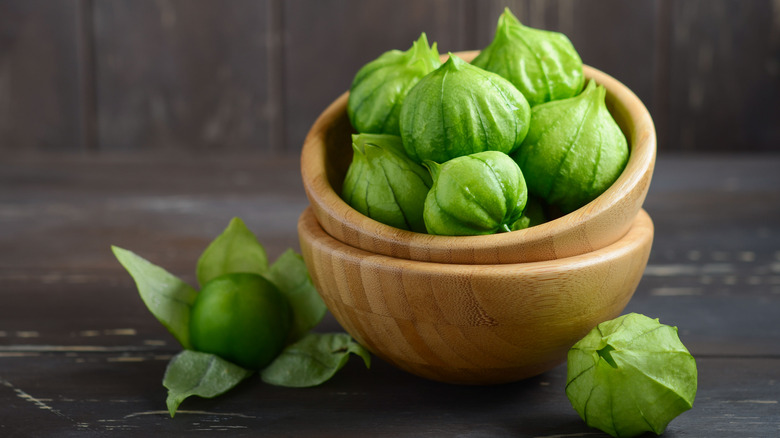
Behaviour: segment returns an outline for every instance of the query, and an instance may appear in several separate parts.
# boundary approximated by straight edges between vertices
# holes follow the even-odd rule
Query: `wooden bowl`
[[[642,205],[650,184],[656,153],[656,138],[653,122],[645,106],[627,87],[608,75],[585,65],[584,75],[607,88],[607,106],[626,136],[631,150],[626,168],[613,185],[596,199],[576,211],[541,225],[515,232],[484,236],[436,236],[401,230],[378,222],[356,211],[341,199],[340,194],[343,180],[352,158],[351,135],[354,131],[346,114],[348,93],[341,94],[317,119],[304,142],[301,159],[301,170],[304,187],[316,218],[326,232],[339,241],[374,254],[428,262],[487,265],[552,260],[590,252],[616,242],[626,234]],[[478,52],[464,52],[457,54],[466,60],[471,60]]]
[[[451,383],[488,384],[515,381],[541,373],[564,361],[569,348],[597,324],[620,314],[635,291],[647,263],[653,237],[653,223],[643,209],[633,220],[626,234],[615,242],[589,253],[554,260],[524,263],[487,265],[430,263],[386,256],[353,247],[333,238],[320,225],[311,207],[300,216],[298,229],[303,256],[314,283],[333,315],[350,335],[376,355],[402,369],[422,377]]]

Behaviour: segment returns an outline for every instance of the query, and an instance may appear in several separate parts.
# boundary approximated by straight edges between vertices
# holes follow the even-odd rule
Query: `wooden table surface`
[[[266,386],[255,376],[219,399],[187,399],[175,419],[168,418],[161,381],[168,359],[179,351],[178,344],[146,310],[132,281],[110,253],[111,243],[132,250],[194,284],[194,268],[198,255],[235,215],[241,217],[265,245],[272,260],[288,247],[298,248],[295,222],[307,204],[299,178],[297,158],[182,159],[138,157],[17,158],[0,164],[0,437],[89,436],[119,433],[143,436],[169,436],[205,432],[209,435],[284,436],[377,436],[552,437],[607,436],[583,424],[564,395],[565,365],[523,382],[489,387],[456,386],[427,381],[404,373],[375,358],[369,371],[355,358],[332,380],[317,388],[295,389]],[[660,156],[645,207],[655,222],[656,234],[648,268],[626,312],[639,312],[679,327],[680,336],[697,360],[700,382],[694,408],[672,421],[664,437],[780,437],[780,156]],[[339,326],[329,314],[316,331],[340,331]]]

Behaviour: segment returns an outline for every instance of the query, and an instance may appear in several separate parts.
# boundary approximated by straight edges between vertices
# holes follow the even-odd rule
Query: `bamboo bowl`
[[[373,220],[351,208],[340,197],[343,178],[352,158],[351,137],[353,130],[346,114],[348,93],[343,94],[320,115],[305,140],[301,160],[303,184],[311,205],[300,217],[298,229],[302,253],[314,283],[331,312],[347,332],[376,355],[402,369],[422,377],[451,383],[487,384],[517,381],[543,372],[564,361],[569,348],[599,323],[618,316],[631,298],[644,272],[653,238],[653,223],[641,207],[650,184],[655,158],[656,141],[652,119],[641,101],[624,85],[604,73],[586,66],[585,75],[607,88],[607,106],[629,141],[630,155],[627,166],[616,182],[594,201],[570,214],[525,230],[485,236],[434,236],[396,229]],[[469,61],[477,52],[465,52],[458,55]]]
[[[303,184],[315,217],[327,234],[348,245],[375,254],[427,262],[485,265],[553,260],[591,252],[616,242],[626,234],[642,206],[650,184],[656,156],[655,130],[649,112],[633,92],[612,77],[591,67],[584,66],[584,75],[607,88],[606,105],[628,139],[630,155],[626,168],[613,185],[596,199],[576,211],[541,225],[520,231],[484,236],[451,237],[430,235],[401,230],[378,222],[356,211],[340,198],[342,182],[352,158],[351,135],[354,131],[346,114],[348,93],[341,94],[317,119],[304,142],[301,159]],[[462,52],[457,54],[469,62],[478,52]]]
[[[648,215],[642,209],[632,222],[627,233],[612,244],[585,254],[548,261],[496,265],[444,264],[409,260],[374,253],[348,245],[333,238],[319,224],[312,208],[308,208],[300,217],[298,229],[303,256],[313,281],[330,311],[349,334],[377,356],[402,369],[425,378],[458,384],[493,384],[520,380],[546,371],[565,360],[568,349],[599,323],[618,316],[631,298],[646,266],[653,238],[653,225]]]

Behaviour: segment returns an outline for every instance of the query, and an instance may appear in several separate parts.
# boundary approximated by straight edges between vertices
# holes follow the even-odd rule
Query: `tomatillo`
[[[440,165],[432,161],[425,161],[424,165],[430,170],[434,184],[426,196],[423,215],[426,228],[429,234],[446,235],[482,235],[511,230],[511,226],[521,217],[527,202],[527,193],[525,180],[520,168],[508,155],[498,151],[485,151],[452,159]]]
[[[213,354],[248,369],[261,369],[274,360],[284,347],[292,320],[291,308],[286,298],[273,283],[260,275],[247,273],[231,273],[222,275],[206,283],[198,295],[191,309],[190,328],[190,336],[192,345],[195,350]]]

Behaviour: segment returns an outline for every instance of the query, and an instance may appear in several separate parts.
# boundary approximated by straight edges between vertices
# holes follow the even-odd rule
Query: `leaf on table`
[[[198,293],[195,289],[164,269],[153,264],[132,252],[112,245],[112,251],[120,263],[124,266],[136,283],[140,296],[150,311],[169,331],[180,343],[185,348],[191,348],[189,333],[190,310]]]
[[[246,226],[240,218],[234,217],[228,226],[206,249],[198,260],[196,273],[198,281],[201,287],[210,280],[224,274],[233,273],[247,273],[264,274],[268,269],[268,261],[266,252],[255,236]]]
[[[319,323],[326,313],[327,309],[322,299],[314,286],[302,257],[291,250],[287,250],[278,258],[265,275],[286,297],[291,306],[293,313],[293,322],[287,342],[294,342],[300,339]]]
[[[163,384],[168,390],[168,396],[166,402],[170,414],[173,418],[179,405],[188,397],[194,395],[206,398],[212,398],[224,393],[237,385],[241,381],[250,376],[253,372],[209,353],[203,353],[190,350],[185,350],[173,358],[168,365],[163,380]]]
[[[261,373],[261,377],[264,382],[278,386],[295,387],[308,387],[318,385],[328,380],[345,365],[351,353],[357,355],[362,358],[367,368],[370,368],[371,358],[369,352],[345,333],[330,333],[326,334],[312,333],[295,343],[289,346],[267,367]]]

